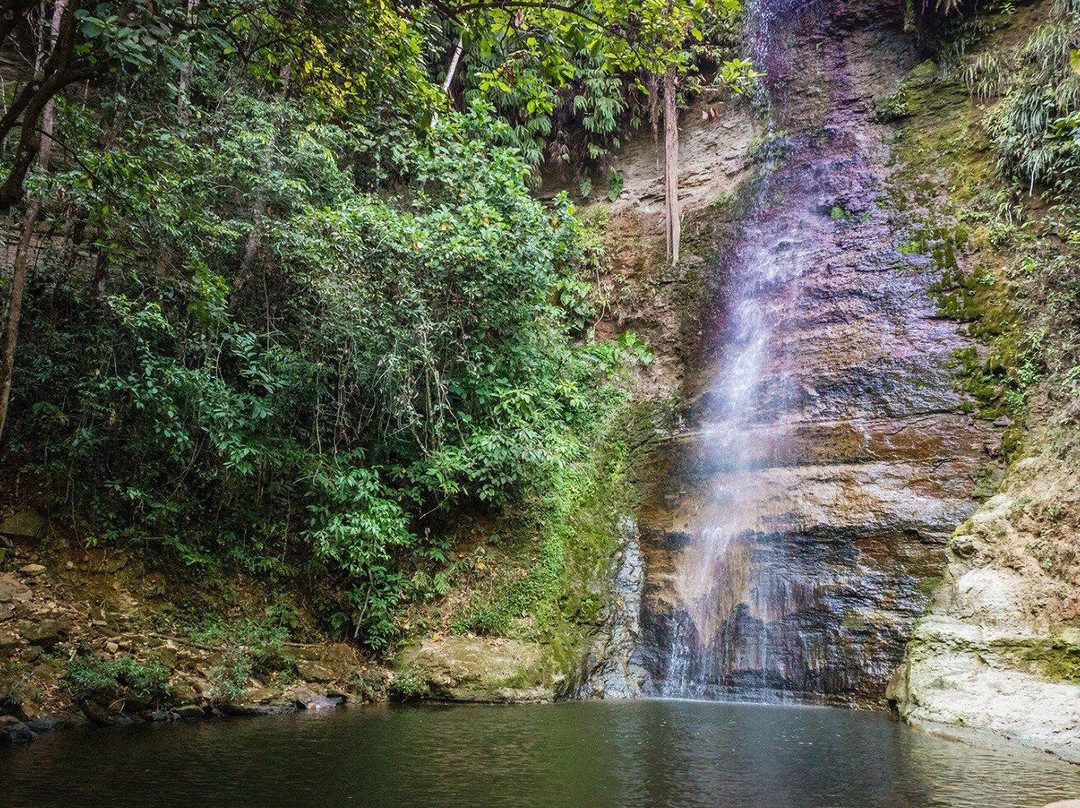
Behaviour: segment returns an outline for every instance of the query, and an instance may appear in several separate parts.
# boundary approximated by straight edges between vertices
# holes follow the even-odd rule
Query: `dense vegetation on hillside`
[[[1076,245],[1080,238],[1080,204],[1077,181],[1080,176],[1080,18],[1080,5],[1072,0],[1057,0],[1044,10],[1036,9],[1023,35],[1006,47],[978,47],[982,38],[996,27],[1011,24],[1021,13],[1013,3],[992,3],[975,13],[959,14],[946,28],[945,72],[963,79],[979,113],[979,122],[1006,188],[980,188],[976,204],[967,215],[972,222],[991,228],[993,247],[1002,248],[1012,257],[995,292],[997,303],[992,305],[977,279],[970,284],[983,320],[1001,319],[1000,308],[1004,303],[1011,325],[991,324],[991,333],[999,331],[994,350],[980,370],[981,381],[997,385],[1000,402],[1015,415],[1022,415],[1033,393],[1037,393],[1041,420],[1068,427],[1080,413],[1076,406],[1076,381],[1080,374],[1080,311],[1075,292]]]
[[[630,335],[606,344],[591,336],[600,303],[590,283],[597,252],[565,195],[543,204],[532,191],[535,167],[543,161],[564,161],[584,177],[631,126],[657,119],[658,76],[718,72],[735,83],[751,75],[748,63],[720,59],[718,45],[731,39],[739,6],[732,0],[430,3],[306,0],[9,0],[0,23],[3,64],[0,192],[14,253],[3,385],[11,387],[11,417],[0,421],[10,469],[45,484],[53,507],[82,541],[125,543],[195,567],[230,568],[303,584],[323,603],[326,622],[380,650],[394,640],[397,604],[445,592],[446,541],[431,521],[462,503],[497,509],[537,491],[561,491],[626,398],[616,378],[628,362],[648,361],[648,350]]]

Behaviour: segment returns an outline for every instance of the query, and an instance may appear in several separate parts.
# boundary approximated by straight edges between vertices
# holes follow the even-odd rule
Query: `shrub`
[[[159,705],[168,701],[170,690],[168,682],[169,672],[167,667],[157,662],[143,663],[129,655],[119,655],[111,659],[98,655],[76,655],[70,661],[65,682],[73,697],[79,701],[92,701],[102,705],[111,705],[121,701],[129,701],[144,705]]]

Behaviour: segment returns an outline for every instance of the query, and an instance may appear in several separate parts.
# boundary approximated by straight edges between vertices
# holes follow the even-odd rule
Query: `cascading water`
[[[770,184],[766,179],[754,200],[741,242],[729,264],[726,316],[716,373],[705,394],[707,414],[696,436],[698,454],[715,472],[713,489],[697,516],[693,540],[676,564],[675,592],[689,619],[674,626],[661,691],[664,696],[716,696],[706,683],[708,670],[740,669],[755,672],[737,687],[739,696],[768,687],[769,649],[766,626],[787,614],[789,593],[783,580],[750,580],[749,548],[743,539],[769,512],[770,496],[753,473],[782,449],[783,430],[761,424],[763,409],[787,410],[797,383],[797,368],[785,366],[783,347],[777,344],[776,330],[786,312],[798,305],[799,245],[805,235],[795,231],[778,240],[761,224],[768,219]],[[756,65],[765,70],[767,119],[771,127],[773,96],[782,85],[783,55],[775,40],[787,21],[803,16],[816,2],[758,0],[747,7],[748,43]],[[746,633],[733,626],[732,617],[741,609],[759,618]],[[766,174],[777,167],[768,164]]]
[[[953,352],[965,343],[955,324],[939,319],[928,288],[935,278],[925,265],[896,249],[903,236],[880,204],[887,154],[866,85],[894,81],[907,54],[899,5],[891,0],[758,0],[747,9],[751,52],[767,73],[765,97],[770,133],[761,149],[760,174],[735,242],[715,269],[719,287],[716,324],[705,348],[713,366],[687,414],[692,427],[677,438],[672,478],[654,510],[664,515],[653,542],[650,593],[642,613],[647,692],[668,697],[880,703],[912,622],[927,602],[919,581],[938,570],[947,533],[969,510],[970,476],[978,463],[978,428],[964,413],[947,369]]]

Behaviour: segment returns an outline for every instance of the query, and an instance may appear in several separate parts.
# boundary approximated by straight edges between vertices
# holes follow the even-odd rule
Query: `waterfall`
[[[641,626],[645,693],[671,697],[880,705],[906,640],[929,599],[924,581],[941,570],[946,539],[971,510],[971,479],[980,462],[983,428],[966,414],[949,368],[956,350],[970,343],[957,325],[941,318],[931,290],[940,277],[926,259],[900,249],[910,239],[883,198],[890,173],[889,128],[874,117],[875,96],[894,84],[919,55],[904,38],[901,6],[891,0],[758,0],[748,8],[748,50],[766,74],[766,136],[732,244],[710,266],[716,289],[686,413],[686,427],[672,440],[661,478],[643,513],[646,567]]]
[[[777,334],[785,313],[799,305],[798,292],[804,234],[796,230],[778,233],[769,211],[774,186],[766,177],[780,168],[775,159],[762,170],[765,178],[755,196],[741,240],[726,264],[728,280],[716,370],[702,396],[701,416],[693,443],[698,464],[710,471],[711,487],[686,532],[694,538],[676,562],[674,590],[687,618],[672,626],[660,694],[671,697],[706,697],[718,695],[707,683],[715,671],[753,671],[734,688],[742,699],[769,692],[769,698],[782,697],[783,685],[770,688],[771,669],[777,665],[766,628],[783,620],[792,606],[792,583],[767,568],[763,575],[751,568],[752,545],[747,541],[776,507],[776,493],[763,486],[757,472],[785,452],[786,431],[783,421],[791,411],[797,389],[797,369],[788,362]],[[786,24],[807,12],[816,0],[756,1],[747,6],[748,48],[756,64],[766,72],[767,122],[772,130],[776,88],[783,86],[784,54],[777,41]]]

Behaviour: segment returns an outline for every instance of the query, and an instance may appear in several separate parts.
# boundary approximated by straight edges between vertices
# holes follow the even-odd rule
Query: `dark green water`
[[[0,803],[15,806],[337,806],[792,806],[1040,806],[1052,800],[1080,796],[1080,769],[1045,756],[1016,751],[991,751],[920,734],[881,715],[841,710],[665,701],[521,706],[388,707],[354,708],[331,713],[58,733],[21,748],[0,750]]]

